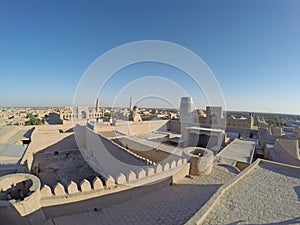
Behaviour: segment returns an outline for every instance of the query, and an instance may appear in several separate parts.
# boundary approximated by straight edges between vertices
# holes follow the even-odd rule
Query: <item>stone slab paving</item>
[[[235,176],[235,174],[230,173],[218,167],[214,167],[212,172],[210,175],[192,178],[185,178],[176,184],[169,186],[163,188],[134,199],[106,208],[100,210],[67,216],[58,217],[52,219],[53,224],[58,225],[64,225],[73,224],[71,225],[87,224],[91,225],[96,224],[131,224],[135,225],[146,224],[183,224],[191,218],[210,198],[219,188],[224,182],[232,180]]]
[[[225,160],[232,161],[236,161],[248,163],[251,163],[252,159],[253,153],[255,150],[255,145],[256,145],[255,141],[250,141],[235,139],[235,140],[224,148],[218,155],[221,160],[221,163],[225,163],[225,164],[229,163]],[[222,162],[222,160],[224,157],[224,162]],[[231,163],[228,164],[231,165]]]
[[[222,196],[219,203],[217,203],[202,224],[222,224],[235,225],[250,224],[254,225],[267,224],[271,225],[296,224],[300,224],[300,175],[299,171],[288,171],[283,169],[275,168],[269,165],[260,165],[254,169],[251,173],[241,180]]]

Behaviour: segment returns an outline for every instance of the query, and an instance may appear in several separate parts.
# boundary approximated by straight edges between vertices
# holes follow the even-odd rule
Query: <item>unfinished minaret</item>
[[[97,97],[96,102],[95,111],[98,112],[99,112],[99,101]]]
[[[132,111],[132,97],[130,97],[129,111]]]

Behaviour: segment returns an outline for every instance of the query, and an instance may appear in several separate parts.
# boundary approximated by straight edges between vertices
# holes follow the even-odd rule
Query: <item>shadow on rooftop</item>
[[[170,220],[174,224],[185,224],[194,214],[200,210],[203,206],[219,188],[222,185],[216,184],[205,185],[185,184],[175,184],[171,186],[169,185],[170,179],[168,179],[159,183],[137,187],[127,190],[73,203],[43,208],[43,210],[47,218],[52,218],[69,215],[80,214],[85,217],[87,212],[97,212],[97,216],[93,217],[89,217],[89,224],[93,225],[99,224],[99,216],[104,218],[110,215],[114,215],[114,221],[126,221],[126,218],[138,215],[145,215],[144,222],[150,218],[154,225],[158,223],[165,224],[170,224]],[[122,208],[130,208],[130,210],[119,210]],[[112,223],[116,225],[121,223]],[[166,205],[171,206],[166,208]]]
[[[68,130],[57,133],[54,135],[59,135],[57,142],[39,151],[33,155],[34,160],[31,169],[32,173],[40,178],[42,185],[46,184],[51,187],[55,186],[59,181],[64,185],[68,185],[70,181],[74,181],[75,183],[79,183],[84,179],[91,181],[97,176],[102,180],[107,174],[99,174],[91,168],[82,155],[77,143],[78,137],[71,131],[79,132],[83,132],[86,128],[78,125]],[[137,159],[130,155],[125,151],[114,145],[108,140],[99,136],[104,148],[95,149],[98,151],[106,151],[118,162],[128,165],[128,168],[133,168],[141,166],[148,166],[145,162]]]
[[[79,150],[73,133],[62,133],[60,139],[55,143],[39,151],[33,155],[33,163],[31,169],[32,173],[40,178],[42,186],[45,184],[53,188],[59,181],[64,185],[68,185],[69,182],[72,181],[79,183],[84,179],[91,181],[97,176],[101,177],[86,163]]]
[[[32,128],[27,131],[26,132],[23,136],[25,138],[29,138],[30,140],[33,130],[34,132],[35,127]]]
[[[300,174],[298,169],[296,170],[292,170],[287,167],[284,165],[281,166],[281,165],[277,167],[273,165],[263,164],[258,165],[263,168],[279,174],[289,177],[300,179]]]
[[[99,224],[99,219],[109,217],[113,215],[112,224],[119,224],[120,220],[126,223],[126,218],[138,215],[145,215],[144,222],[149,221],[153,224],[161,223],[162,224],[185,224],[196,212],[200,210],[203,206],[220,187],[222,184],[210,184],[206,185],[188,184],[177,184],[169,185],[172,179],[167,179],[159,183],[139,187],[135,187],[131,189],[94,198],[67,204],[45,207],[27,216],[21,216],[16,209],[12,205],[4,210],[0,211],[0,224],[5,224],[9,225],[14,224],[27,225],[34,224],[39,225],[64,215],[64,223],[70,221],[75,225],[80,223],[81,219],[77,221],[68,218],[68,215],[81,214],[83,219],[87,219],[87,212],[95,214],[98,216],[88,216],[88,220],[89,224],[94,225]],[[130,208],[130,210],[120,210],[120,208]],[[58,220],[56,224],[61,225]]]
[[[0,224],[11,225],[32,225],[30,224],[42,225],[46,218],[42,209],[40,209],[26,216],[22,216],[14,206],[10,203],[9,202],[9,206],[3,207],[1,211],[0,222]]]

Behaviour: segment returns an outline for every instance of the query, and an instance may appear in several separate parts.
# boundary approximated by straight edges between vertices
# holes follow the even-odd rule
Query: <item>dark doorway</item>
[[[199,137],[197,147],[201,147],[206,148],[208,144],[210,137],[209,135],[204,134],[200,134]]]

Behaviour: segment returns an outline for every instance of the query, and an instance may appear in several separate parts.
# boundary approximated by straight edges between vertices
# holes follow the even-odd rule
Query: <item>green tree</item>
[[[41,125],[45,124],[45,120],[43,119],[36,118],[34,115],[30,114],[28,116],[29,121],[28,119],[27,124],[28,125]]]

